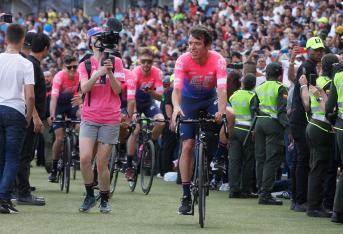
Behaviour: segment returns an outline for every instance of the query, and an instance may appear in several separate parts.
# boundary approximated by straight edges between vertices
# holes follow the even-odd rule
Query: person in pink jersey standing
[[[124,74],[122,60],[116,57],[104,61],[101,66],[104,54],[98,48],[96,36],[104,31],[100,28],[96,27],[88,30],[89,45],[95,55],[90,57],[91,71],[89,76],[86,67],[86,60],[79,65],[78,69],[82,93],[85,94],[85,99],[81,114],[80,139],[80,165],[87,194],[79,209],[80,212],[86,212],[96,205],[93,186],[93,176],[92,166],[93,152],[97,152],[95,157],[97,166],[98,177],[101,202],[99,207],[101,213],[107,213],[111,211],[111,207],[108,203],[109,195],[110,175],[108,167],[109,159],[113,145],[118,141],[120,121],[120,107],[121,103],[119,94],[121,93],[121,81],[125,76]]]
[[[175,127],[177,116],[181,115],[181,118],[188,119],[198,119],[200,110],[205,111],[211,115],[215,115],[216,121],[220,121],[225,114],[228,120],[230,133],[232,131],[234,119],[232,112],[227,107],[227,81],[226,62],[222,55],[214,51],[210,50],[212,38],[207,28],[203,26],[193,26],[190,32],[188,43],[189,47],[189,51],[181,55],[177,60],[175,66],[175,73],[174,88],[172,98],[174,109],[172,119],[172,127]],[[181,204],[178,210],[178,214],[185,215],[191,214],[192,204],[190,186],[193,172],[192,167],[192,159],[196,130],[196,126],[189,124],[181,124],[180,129],[180,136],[182,140],[182,152],[179,164],[180,171],[183,190],[183,195],[181,199]],[[226,149],[227,139],[222,128],[220,135],[220,141],[219,148]]]
[[[150,118],[157,120],[164,120],[164,117],[160,109],[154,100],[161,101],[162,95],[163,94],[162,71],[158,68],[152,65],[154,54],[149,48],[145,47],[140,49],[140,55],[139,60],[141,65],[136,67],[132,72],[136,75],[136,106],[137,113],[133,115],[133,120],[136,118],[136,114],[141,114],[144,113],[145,117]],[[125,174],[128,181],[133,180],[134,172],[132,162],[134,155],[136,151],[135,147],[137,138],[141,127],[137,126],[135,130],[128,140],[127,167]],[[152,131],[152,139],[156,146],[156,141],[161,134],[165,124],[160,122],[156,123]]]

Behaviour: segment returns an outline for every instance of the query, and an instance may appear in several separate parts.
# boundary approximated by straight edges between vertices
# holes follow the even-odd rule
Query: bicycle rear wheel
[[[144,144],[144,146],[141,159],[140,160],[140,166],[141,186],[142,190],[145,195],[147,195],[150,191],[152,184],[154,175],[155,161],[155,150],[153,142],[150,140]]]
[[[133,180],[128,182],[129,188],[131,192],[134,192],[135,189],[137,184],[138,174],[140,172],[138,172],[140,165],[140,161],[136,159],[135,159],[133,163],[134,173],[134,175]]]
[[[205,218],[206,198],[206,187],[205,162],[205,156],[204,147],[203,143],[199,143],[198,152],[198,168],[197,166],[198,174],[198,180],[199,184],[198,185],[199,197],[198,201],[199,217],[199,223],[202,229],[204,226]]]
[[[64,147],[64,172],[65,182],[64,180],[65,186],[65,192],[69,194],[70,184],[71,164],[72,155],[71,154],[71,140],[69,136],[67,136],[66,139]]]
[[[120,168],[119,167],[119,163],[120,163],[118,155],[119,153],[117,147],[117,145],[116,144],[113,148],[111,157],[109,166],[110,174],[110,196],[111,198],[116,188],[117,182],[118,177]]]

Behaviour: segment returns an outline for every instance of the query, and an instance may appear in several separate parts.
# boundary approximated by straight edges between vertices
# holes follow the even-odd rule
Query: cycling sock
[[[127,155],[127,167],[132,167],[133,156],[129,155]]]
[[[52,172],[56,172],[55,173],[57,172],[58,162],[60,160],[53,160],[52,163]]]
[[[183,192],[183,197],[191,197],[191,193],[190,188],[191,183],[189,182],[182,182]]]
[[[215,159],[219,159],[220,157],[224,156],[226,157],[228,153],[227,146],[228,145],[220,142],[219,142],[217,150],[215,155]]]
[[[94,184],[92,183],[90,184],[85,184],[85,188],[88,196],[94,197],[94,187],[93,189]]]
[[[105,201],[108,202],[109,196],[109,191],[100,191],[100,195],[101,201]]]
[[[119,147],[120,151],[125,152],[126,150],[126,143],[120,143],[120,146]]]

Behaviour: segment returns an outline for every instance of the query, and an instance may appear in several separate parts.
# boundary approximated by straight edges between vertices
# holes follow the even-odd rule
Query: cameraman
[[[109,158],[111,154],[112,147],[118,139],[120,119],[120,102],[121,82],[116,79],[124,77],[123,66],[121,59],[115,57],[114,62],[110,59],[105,60],[101,66],[104,54],[99,48],[102,42],[96,38],[104,32],[101,28],[96,27],[88,30],[87,34],[89,39],[89,46],[92,50],[94,54],[89,60],[91,64],[91,68],[90,75],[88,75],[86,64],[87,60],[81,63],[78,68],[82,94],[86,94],[81,116],[80,141],[80,166],[84,181],[87,194],[79,209],[80,212],[86,212],[96,205],[93,186],[93,175],[92,166],[93,152],[97,152],[96,157],[101,202],[100,207],[100,212],[107,213],[112,211],[108,203],[110,178],[108,167]],[[97,144],[97,149],[94,148]]]

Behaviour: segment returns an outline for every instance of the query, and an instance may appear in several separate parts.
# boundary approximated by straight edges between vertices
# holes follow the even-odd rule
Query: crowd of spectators
[[[227,60],[228,64],[240,62],[245,62],[250,60],[257,65],[257,77],[263,77],[265,73],[264,69],[268,63],[277,60],[288,60],[289,51],[296,45],[304,48],[307,39],[317,35],[321,37],[325,43],[328,50],[337,53],[341,53],[342,44],[341,38],[343,19],[343,5],[336,0],[308,0],[302,1],[284,0],[271,0],[267,1],[257,0],[234,0],[228,1],[220,0],[218,5],[209,5],[207,1],[201,1],[201,6],[195,1],[175,1],[174,9],[158,6],[149,9],[131,6],[126,13],[117,8],[115,17],[123,22],[120,47],[126,67],[131,69],[137,62],[137,47],[148,46],[156,53],[154,63],[164,71],[165,75],[170,75],[173,70],[175,61],[179,55],[187,50],[187,36],[190,28],[194,25],[199,23],[208,26],[212,31],[214,39],[213,49],[221,53]],[[72,13],[58,12],[53,9],[38,14],[25,16],[20,13],[14,16],[14,21],[26,26],[28,31],[43,32],[49,35],[52,41],[50,56],[44,61],[44,70],[54,73],[61,68],[63,57],[69,53],[81,59],[88,50],[86,33],[88,29],[97,25],[103,25],[107,18],[114,15],[98,8],[99,15],[88,17],[82,9],[74,9]],[[4,32],[6,28],[5,24],[0,26],[0,51],[4,49]],[[284,82],[288,87],[287,69],[283,69],[287,72],[284,76]],[[300,63],[303,59],[303,55],[299,54],[297,59]]]

